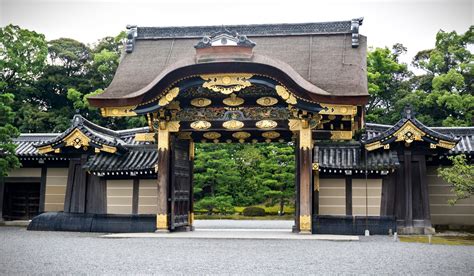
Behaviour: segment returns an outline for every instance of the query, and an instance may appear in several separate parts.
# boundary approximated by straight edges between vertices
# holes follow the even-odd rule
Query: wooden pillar
[[[132,200],[132,214],[136,215],[137,214],[138,214],[139,196],[139,178],[134,178],[133,181]]]
[[[352,177],[350,176],[346,176],[345,181],[345,187],[346,211],[346,215],[348,216],[352,216],[353,212],[352,200]]]
[[[179,122],[172,122],[160,121],[156,130],[158,133],[158,172],[158,185],[157,183],[158,195],[157,210],[156,227],[157,231],[161,231],[168,232],[170,227],[169,220],[169,208],[168,203],[170,179],[170,165],[171,159],[170,150],[170,132],[177,132],[179,129]]]
[[[39,212],[40,214],[44,212],[45,208],[45,202],[46,184],[47,172],[47,168],[46,164],[43,164],[41,168],[41,172],[40,189],[39,208]]]
[[[429,196],[427,180],[426,165],[426,160],[424,154],[419,157],[421,159],[419,163],[420,177],[421,192],[421,196],[423,207],[423,212],[424,226],[427,227],[432,227],[431,220],[431,214],[429,200]]]
[[[318,215],[319,213],[319,164],[317,163],[313,163],[312,167],[313,171],[313,184],[312,207],[313,205],[312,214],[314,215]]]
[[[413,227],[413,194],[412,171],[412,155],[410,150],[406,149],[404,152],[404,173],[405,195],[405,227]]]
[[[0,221],[3,221],[3,211],[4,193],[5,188],[4,181],[4,177],[2,176],[0,176]]]
[[[194,220],[194,202],[193,189],[193,185],[194,181],[193,176],[194,158],[195,154],[195,145],[193,141],[191,139],[189,147],[190,171],[190,184],[189,205],[189,212],[188,221],[190,228],[191,231],[195,230],[193,224]]]
[[[313,159],[312,146],[312,133],[307,120],[301,120],[299,135],[299,161],[300,195],[299,193],[300,202],[299,229],[300,233],[304,233],[311,234],[312,230],[312,197],[313,193],[312,176],[312,163]]]

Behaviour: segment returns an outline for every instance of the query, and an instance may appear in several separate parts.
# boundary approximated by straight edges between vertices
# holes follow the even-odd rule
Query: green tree
[[[222,215],[231,214],[234,212],[234,209],[231,196],[218,196],[214,197],[206,197],[197,202],[194,207],[199,210],[206,210],[208,215],[212,215],[215,212]]]
[[[0,96],[0,177],[7,176],[10,170],[19,167],[20,163],[18,159],[15,154],[16,145],[11,140],[19,135],[18,131],[11,123],[13,122],[14,114],[10,106],[13,103],[14,95],[9,93],[2,93]]]
[[[406,52],[406,48],[401,44],[395,44],[391,50],[387,48],[377,48],[369,52],[367,58],[368,89],[370,97],[369,102],[366,107],[367,117],[367,121],[388,124],[398,119],[399,115],[396,111],[396,102],[409,93],[410,89],[408,79],[412,75],[408,70],[407,65],[399,62],[399,57]]]
[[[452,206],[460,199],[468,198],[474,194],[474,165],[468,163],[467,165],[466,156],[462,154],[460,155],[447,157],[452,162],[452,166],[448,167],[444,167],[438,168],[438,176],[442,177],[444,180],[452,185],[452,190],[455,194],[456,198],[448,201]]]

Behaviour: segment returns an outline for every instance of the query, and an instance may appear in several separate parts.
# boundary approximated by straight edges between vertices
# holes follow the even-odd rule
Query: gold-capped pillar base
[[[312,227],[311,216],[309,215],[302,215],[299,217],[300,229],[300,234],[312,234]]]
[[[156,221],[156,228],[157,228],[156,232],[169,232],[168,221],[168,215],[166,214],[157,214]]]

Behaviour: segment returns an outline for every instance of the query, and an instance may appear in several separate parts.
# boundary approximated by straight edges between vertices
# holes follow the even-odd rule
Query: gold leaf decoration
[[[240,132],[236,132],[232,134],[233,137],[240,140],[244,140],[250,137],[251,135],[251,134],[247,132],[242,132],[242,131]]]
[[[229,106],[238,106],[243,104],[244,103],[244,99],[241,98],[236,96],[235,94],[230,94],[232,95],[228,98],[225,98],[223,101],[223,103]]]
[[[272,120],[261,120],[256,123],[256,126],[261,129],[272,129],[276,127],[277,126],[277,122]]]
[[[203,138],[204,137],[211,140],[217,139],[221,137],[221,134],[217,132],[207,132],[203,134]]]
[[[280,133],[279,133],[275,131],[267,131],[269,132],[264,132],[262,133],[262,137],[269,139],[274,139],[280,137]]]
[[[199,120],[201,121],[196,121],[190,124],[191,128],[192,128],[196,130],[203,130],[207,129],[211,127],[211,123],[207,121],[205,121]]]
[[[213,91],[222,93],[227,95],[241,90],[242,89],[248,87],[252,85],[249,80],[253,75],[251,74],[238,74],[232,73],[234,74],[213,74],[201,75],[201,78],[207,81],[203,83],[202,87],[209,89]]]
[[[231,120],[223,123],[223,127],[232,130],[239,129],[243,127],[244,125],[244,123],[240,121],[236,120]]]
[[[278,99],[277,99],[273,97],[262,97],[256,100],[257,104],[261,105],[262,106],[272,106],[278,103]]]
[[[291,93],[284,87],[279,85],[276,85],[275,88],[277,93],[286,103],[294,105],[297,103],[296,97]]]
[[[196,98],[190,101],[191,105],[198,107],[205,107],[211,104],[213,102],[209,99],[205,98]]]

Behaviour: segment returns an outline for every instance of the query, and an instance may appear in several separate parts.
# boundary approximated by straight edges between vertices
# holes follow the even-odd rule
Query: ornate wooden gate
[[[190,153],[190,140],[180,140],[175,137],[172,138],[171,163],[170,207],[171,216],[170,214],[170,229],[174,230],[178,227],[190,226],[190,218],[192,210],[192,159]]]

